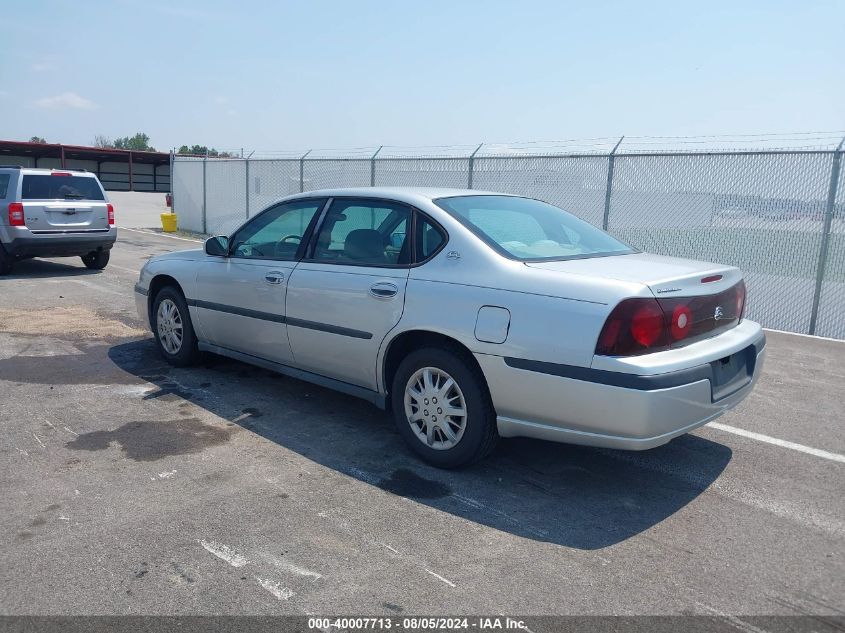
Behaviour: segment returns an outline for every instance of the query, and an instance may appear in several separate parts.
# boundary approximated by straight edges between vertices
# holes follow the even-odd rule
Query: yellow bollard
[[[176,232],[177,228],[177,217],[175,213],[168,212],[160,214],[162,226],[164,232]]]

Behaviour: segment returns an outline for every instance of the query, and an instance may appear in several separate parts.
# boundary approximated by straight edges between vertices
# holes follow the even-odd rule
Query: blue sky
[[[845,52],[842,46],[845,1],[580,2],[516,0],[335,1],[315,0],[292,2],[139,0],[15,1],[4,3],[0,24],[0,139],[27,139],[34,134],[55,142],[87,144],[98,134],[114,137],[145,131],[159,149],[194,143],[224,148],[281,149],[357,147],[379,145],[443,145],[640,135],[671,136],[845,129]]]

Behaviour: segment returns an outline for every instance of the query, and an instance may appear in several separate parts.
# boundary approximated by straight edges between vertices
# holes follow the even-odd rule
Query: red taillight
[[[746,300],[746,287],[744,281],[740,281],[735,287],[736,297],[736,316],[739,322],[743,319]]]
[[[8,211],[9,226],[25,226],[24,208],[22,203],[17,202],[9,203]]]
[[[636,342],[642,346],[648,348],[655,344],[665,333],[665,325],[662,311],[657,303],[651,301],[645,303],[634,312],[631,322],[630,328],[631,334]]]
[[[114,225],[115,223],[114,208],[112,204],[108,202],[107,206],[108,220],[108,224],[110,225]]]
[[[737,325],[743,318],[746,299],[746,288],[743,280],[733,286],[718,293],[687,297],[678,297],[654,299],[640,298],[627,299],[618,304],[607,318],[598,340],[595,353],[599,355],[620,356],[630,356],[680,347],[718,334]]]
[[[73,175],[69,172],[63,172],[53,171],[52,173],[51,171],[51,176],[65,176],[69,177]]]
[[[622,301],[611,313],[602,329],[596,349],[596,355],[628,356],[667,349],[669,345],[668,333],[663,312],[656,299],[635,298]]]

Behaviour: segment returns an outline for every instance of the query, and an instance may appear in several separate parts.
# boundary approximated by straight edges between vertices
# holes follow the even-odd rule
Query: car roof
[[[414,203],[423,200],[429,201],[441,198],[463,196],[491,195],[504,196],[513,195],[504,193],[471,189],[427,187],[394,186],[396,187],[362,187],[313,190],[291,196],[291,199],[313,197],[355,197],[380,198]]]
[[[39,168],[23,166],[7,165],[0,165],[0,169],[10,169],[20,171],[29,174],[49,174],[53,172],[71,173],[76,176],[94,176],[94,173],[83,169],[61,168]]]

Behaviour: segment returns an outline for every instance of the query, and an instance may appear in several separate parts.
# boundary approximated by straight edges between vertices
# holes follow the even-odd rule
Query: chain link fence
[[[845,339],[845,169],[841,143],[836,150],[719,151],[617,151],[618,145],[606,153],[529,155],[476,151],[462,156],[413,156],[379,155],[381,148],[369,157],[316,157],[252,159],[173,157],[174,206],[182,229],[211,234],[231,234],[240,224],[284,196],[303,191],[342,187],[393,186],[426,186],[468,188],[517,194],[541,199],[565,209],[644,251],[735,265],[744,270],[749,290],[748,316],[769,328]]]
[[[823,262],[824,270],[820,278],[819,301],[817,327],[814,333],[832,338],[845,339],[845,161],[840,150],[837,154],[839,166],[839,177],[831,185],[833,201],[832,210],[829,217],[830,224],[826,253],[820,258]]]

